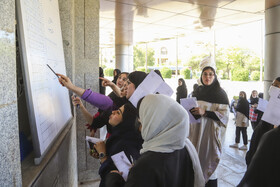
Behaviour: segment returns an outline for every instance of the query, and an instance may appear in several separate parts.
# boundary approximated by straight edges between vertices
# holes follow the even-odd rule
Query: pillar
[[[1,11],[0,20],[0,81],[1,79],[0,86],[0,143],[1,147],[0,152],[0,186],[22,186],[20,155],[18,119],[18,113],[17,88],[16,65],[16,60],[15,21],[16,17],[15,12],[15,0],[0,0],[0,13]]]
[[[280,16],[280,0],[266,0],[265,3],[265,41],[264,74],[264,98],[268,98],[269,97],[268,92],[268,90],[272,82],[275,78],[280,76],[280,55],[279,51],[280,47],[280,23],[278,19]]]
[[[115,46],[116,68],[120,69],[123,73],[123,71],[128,72],[132,72],[133,70],[133,20],[134,14],[131,6],[126,5],[121,3],[116,3],[115,12]]]

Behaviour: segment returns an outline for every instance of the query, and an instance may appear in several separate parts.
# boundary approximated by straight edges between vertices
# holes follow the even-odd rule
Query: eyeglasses
[[[214,73],[209,73],[209,74],[205,72],[206,73],[203,73],[204,78],[205,77],[210,76],[211,77],[215,75]]]

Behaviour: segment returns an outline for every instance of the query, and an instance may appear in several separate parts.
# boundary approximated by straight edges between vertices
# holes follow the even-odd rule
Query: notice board
[[[72,117],[68,90],[60,85],[57,78],[53,72],[48,68],[47,63],[56,73],[66,74],[60,21],[58,0],[16,0],[17,19],[17,23],[19,42],[23,73],[26,87],[27,105],[34,149],[35,157],[35,164],[39,164],[44,155],[52,145],[57,137]]]

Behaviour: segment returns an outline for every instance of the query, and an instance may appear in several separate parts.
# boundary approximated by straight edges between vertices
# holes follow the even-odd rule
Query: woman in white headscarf
[[[139,113],[141,124],[140,128],[142,137],[144,141],[143,145],[143,149],[140,150],[141,155],[134,165],[131,169],[125,186],[128,187],[163,187],[161,186],[179,187],[204,186],[205,182],[200,165],[199,159],[196,151],[190,140],[187,139],[189,130],[189,118],[187,113],[184,108],[171,98],[164,95],[155,94],[145,96],[140,104]],[[114,173],[113,175],[118,175]]]

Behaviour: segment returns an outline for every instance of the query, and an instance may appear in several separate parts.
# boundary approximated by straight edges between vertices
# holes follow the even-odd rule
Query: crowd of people
[[[195,84],[193,90],[189,95],[184,79],[178,79],[177,96],[176,100],[159,93],[146,95],[138,101],[137,108],[128,101],[135,91],[147,76],[146,72],[136,71],[129,73],[114,69],[114,77],[112,81],[101,76],[100,87],[111,87],[113,91],[106,97],[103,91],[97,92],[75,86],[67,76],[58,73],[60,83],[76,95],[71,97],[73,105],[79,107],[87,122],[92,137],[98,129],[106,125],[107,131],[106,140],[97,142],[89,153],[93,157],[100,160],[99,174],[101,179],[100,187],[133,187],[137,186],[146,187],[166,186],[175,187],[199,186],[214,187],[218,186],[217,168],[221,157],[224,138],[229,119],[230,105],[227,94],[221,87],[214,67],[206,66],[202,68],[200,80],[201,85]],[[257,170],[263,168],[278,170],[277,165],[272,167],[272,161],[268,158],[270,153],[279,155],[279,149],[267,151],[271,147],[275,147],[272,142],[280,138],[279,133],[279,127],[273,130],[273,125],[261,120],[259,115],[263,115],[257,111],[257,93],[253,92],[248,102],[245,92],[241,91],[237,103],[234,107],[236,122],[236,135],[235,144],[231,147],[238,147],[241,131],[244,145],[240,149],[247,150],[248,139],[246,130],[250,119],[254,130],[250,147],[246,157],[248,169],[239,186],[257,186],[257,181],[261,184],[275,184],[277,174],[272,171],[265,173],[263,178]],[[117,168],[112,158],[116,154],[123,151],[132,165],[127,178]],[[180,103],[180,99],[196,96],[197,106],[190,110],[191,115],[196,117],[196,122],[191,122],[187,111]],[[100,109],[95,115],[90,114],[83,104],[82,99]],[[274,81],[273,86],[280,88],[280,77]],[[264,167],[261,159],[268,159]],[[274,180],[270,178],[275,176]]]

